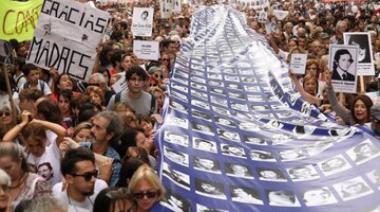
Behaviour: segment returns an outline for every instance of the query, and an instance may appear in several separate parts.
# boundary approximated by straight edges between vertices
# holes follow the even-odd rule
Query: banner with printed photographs
[[[191,39],[182,44],[181,53],[176,59],[168,91],[169,97],[165,103],[163,114],[165,123],[158,128],[155,140],[161,154],[160,159],[159,174],[167,191],[165,200],[155,207],[153,211],[287,211],[291,212],[312,211],[341,211],[346,208],[352,211],[370,211],[380,206],[380,169],[378,165],[380,161],[380,143],[366,131],[353,127],[343,127],[331,121],[315,107],[305,102],[293,88],[289,77],[286,63],[278,60],[262,36],[249,29],[239,11],[223,6],[212,6],[199,11],[192,16]]]

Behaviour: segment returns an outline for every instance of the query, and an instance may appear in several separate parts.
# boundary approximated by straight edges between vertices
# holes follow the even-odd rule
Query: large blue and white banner
[[[226,6],[215,6],[205,8],[195,13],[192,20],[191,40],[182,45],[181,54],[177,58],[169,88],[169,97],[164,110],[164,123],[157,132],[156,138],[161,154],[159,170],[161,179],[167,190],[167,198],[154,211],[324,211],[371,211],[377,209],[380,204],[380,156],[379,141],[367,133],[355,127],[343,127],[332,122],[316,108],[304,101],[292,87],[288,74],[286,64],[278,60],[262,36],[249,29],[240,13]]]

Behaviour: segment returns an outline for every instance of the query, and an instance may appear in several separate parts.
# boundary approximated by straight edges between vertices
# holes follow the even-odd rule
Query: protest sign
[[[138,40],[134,40],[133,45],[133,52],[136,56],[137,58],[142,59],[149,60],[153,60],[157,61],[158,60],[160,55],[159,48],[159,42],[155,41],[148,41]]]
[[[290,68],[294,74],[301,74],[301,75],[305,74],[305,71],[307,59],[307,54],[291,54]]]
[[[119,93],[120,92],[128,87],[127,82],[125,76],[125,74],[123,73],[119,73],[120,77],[119,78],[112,86],[112,88],[115,93]]]
[[[160,3],[160,8],[161,18],[164,19],[168,19],[171,15],[172,14],[174,5],[173,6],[172,0],[161,0]]]
[[[32,63],[48,71],[51,67],[55,67],[60,73],[66,73],[79,80],[86,80],[90,75],[95,62],[96,52],[96,47],[103,36],[106,29],[109,18],[109,14],[90,6],[90,5],[68,0],[51,0],[45,2],[42,8],[38,23],[34,35],[27,58],[27,63]]]
[[[167,89],[168,95],[162,113],[164,123],[156,128],[155,141],[160,153],[158,173],[166,190],[165,197],[152,211],[238,211],[246,212],[257,211],[275,211],[288,212],[321,211],[337,212],[347,208],[351,211],[377,211],[379,203],[380,170],[378,166],[380,159],[380,144],[377,139],[367,132],[356,127],[346,127],[333,122],[314,106],[306,102],[293,88],[289,78],[287,68],[277,57],[266,42],[259,39],[263,36],[247,28],[240,12],[223,6],[206,7],[194,14],[190,37],[197,38],[182,43],[181,52],[176,58],[170,82]],[[227,15],[225,19],[214,18]],[[208,29],[211,33],[203,33]]]
[[[288,11],[280,10],[273,10],[273,14],[277,19],[281,21],[285,19],[288,15],[289,13]]]
[[[336,92],[357,93],[357,77],[358,51],[359,51],[357,46],[345,45],[330,45],[329,52],[329,68],[332,72],[331,77],[332,84]]]
[[[0,37],[2,40],[6,40],[15,39],[19,41],[30,40],[33,38],[33,34],[35,29],[43,2],[43,0],[16,1],[15,1],[3,0],[5,1],[0,1],[0,23],[1,21]]]
[[[134,36],[137,36],[148,37],[152,36],[153,19],[154,13],[154,9],[152,8],[148,8],[134,7],[133,12],[132,21],[132,25],[131,29]]]
[[[359,50],[358,55],[358,64],[357,75],[372,76],[375,74],[374,62],[373,57],[372,50],[371,37],[369,32],[354,32],[352,33],[344,33],[344,44],[347,45],[351,45],[358,46]]]

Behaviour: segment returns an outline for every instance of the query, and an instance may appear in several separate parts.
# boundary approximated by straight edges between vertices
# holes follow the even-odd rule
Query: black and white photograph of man
[[[258,191],[254,189],[250,188],[243,187],[231,186],[231,197],[232,201],[237,202],[245,203],[250,204],[255,204],[262,205],[263,203],[263,202]]]
[[[192,122],[192,130],[195,131],[205,134],[210,135],[214,135],[214,133],[212,129],[211,125],[204,124],[196,122]]]
[[[166,119],[166,123],[169,125],[171,125],[179,127],[186,129],[188,129],[188,118],[186,117],[181,117],[173,115],[171,115]]]
[[[305,191],[303,195],[303,199],[307,207],[308,206],[317,206],[331,204],[337,203],[337,201],[335,197],[332,193],[328,188],[329,187],[324,187],[320,188],[316,188],[309,190]]]
[[[143,22],[147,22],[148,21],[149,13],[147,10],[143,10],[140,15],[140,20]]]
[[[251,160],[258,161],[264,161],[271,162],[275,162],[276,160],[272,152],[267,151],[263,150],[253,149],[250,152],[250,154]]]
[[[229,212],[226,210],[218,209],[214,208],[206,207],[208,206],[201,205],[197,203],[196,206],[196,212]]]
[[[258,137],[248,136],[244,136],[243,139],[244,142],[248,144],[263,145],[267,145],[266,141],[264,139],[256,138]]]
[[[195,185],[196,193],[201,195],[213,198],[222,199],[226,200],[226,197],[224,189],[224,184],[222,183],[212,181],[208,181],[197,178],[195,180]]]
[[[283,190],[267,190],[267,192],[266,193],[269,201],[269,205],[274,206],[297,207],[301,206],[300,205],[298,200],[296,196],[292,192]]]
[[[165,196],[164,200],[160,202],[161,204],[170,209],[174,211],[178,211],[189,212],[191,211],[191,205],[184,197],[179,195],[180,194],[175,193],[170,190],[167,190],[165,194]]]
[[[360,177],[353,178],[333,185],[334,188],[338,193],[343,200],[344,201],[346,201],[354,199],[365,196],[369,194],[374,193],[373,192],[363,178],[359,176]]]
[[[164,156],[173,162],[174,162],[183,166],[184,166],[188,167],[189,163],[189,156],[187,154],[180,152],[174,150],[166,146],[164,146]]]
[[[282,170],[276,169],[260,168],[256,168],[256,172],[258,173],[259,177],[260,180],[269,181],[286,181],[286,179],[284,175],[281,171]]]
[[[374,158],[380,155],[380,151],[379,150],[370,140],[366,140],[357,145],[351,149],[347,151],[347,153],[352,160],[357,164],[361,164]]]
[[[235,145],[225,144],[221,144],[221,148],[222,154],[234,157],[244,158],[246,157],[244,149]]]
[[[210,110],[210,105],[208,103],[194,99],[192,99],[191,102],[192,105],[195,106],[199,107],[203,109]]]
[[[205,158],[194,156],[193,161],[193,165],[194,169],[198,170],[212,173],[216,173],[220,174],[221,172],[219,162],[208,158]]]
[[[217,144],[215,142],[199,138],[195,137],[193,137],[193,148],[196,149],[209,152],[216,153],[217,153]]]
[[[217,133],[219,137],[220,138],[230,141],[237,142],[241,142],[239,133],[235,131],[224,129],[217,128]]]
[[[173,181],[178,185],[183,188],[190,190],[190,179],[189,175],[174,169],[171,167],[170,167],[168,163],[164,162],[162,167],[163,171],[163,175],[167,177],[172,181]]]
[[[253,177],[250,170],[248,166],[243,165],[234,163],[225,163],[225,169],[226,175],[236,177],[244,178],[249,179],[253,179]]]
[[[218,124],[225,126],[236,128],[237,126],[236,122],[228,118],[220,117],[216,116],[215,119],[215,123]]]
[[[318,163],[319,166],[322,170],[324,174],[324,175],[328,176],[334,174],[344,171],[352,167],[350,165],[347,161],[342,155],[338,155],[333,157]]]
[[[294,168],[288,168],[287,171],[292,181],[302,181],[318,179],[319,177],[318,173],[313,165],[309,164],[309,165],[293,167]]]
[[[187,108],[183,105],[182,104],[177,102],[177,101],[172,100],[170,103],[170,106],[174,109],[180,112],[188,114],[187,113]]]
[[[301,149],[286,149],[288,150],[283,150],[279,152],[280,159],[283,161],[290,161],[299,160],[305,158],[305,155],[303,154]]]
[[[211,118],[211,116],[209,114],[198,110],[192,109],[192,117],[197,118],[198,118],[209,121]]]
[[[167,130],[165,130],[164,133],[164,139],[166,142],[174,144],[179,145],[186,147],[188,147],[189,143],[188,138],[188,136],[182,133],[182,134]]]

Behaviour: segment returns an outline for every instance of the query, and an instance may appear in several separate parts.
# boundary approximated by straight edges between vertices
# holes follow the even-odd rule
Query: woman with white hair
[[[4,170],[0,169],[0,212],[11,212],[11,203],[9,193],[8,191],[11,185],[11,179],[7,173]]]

